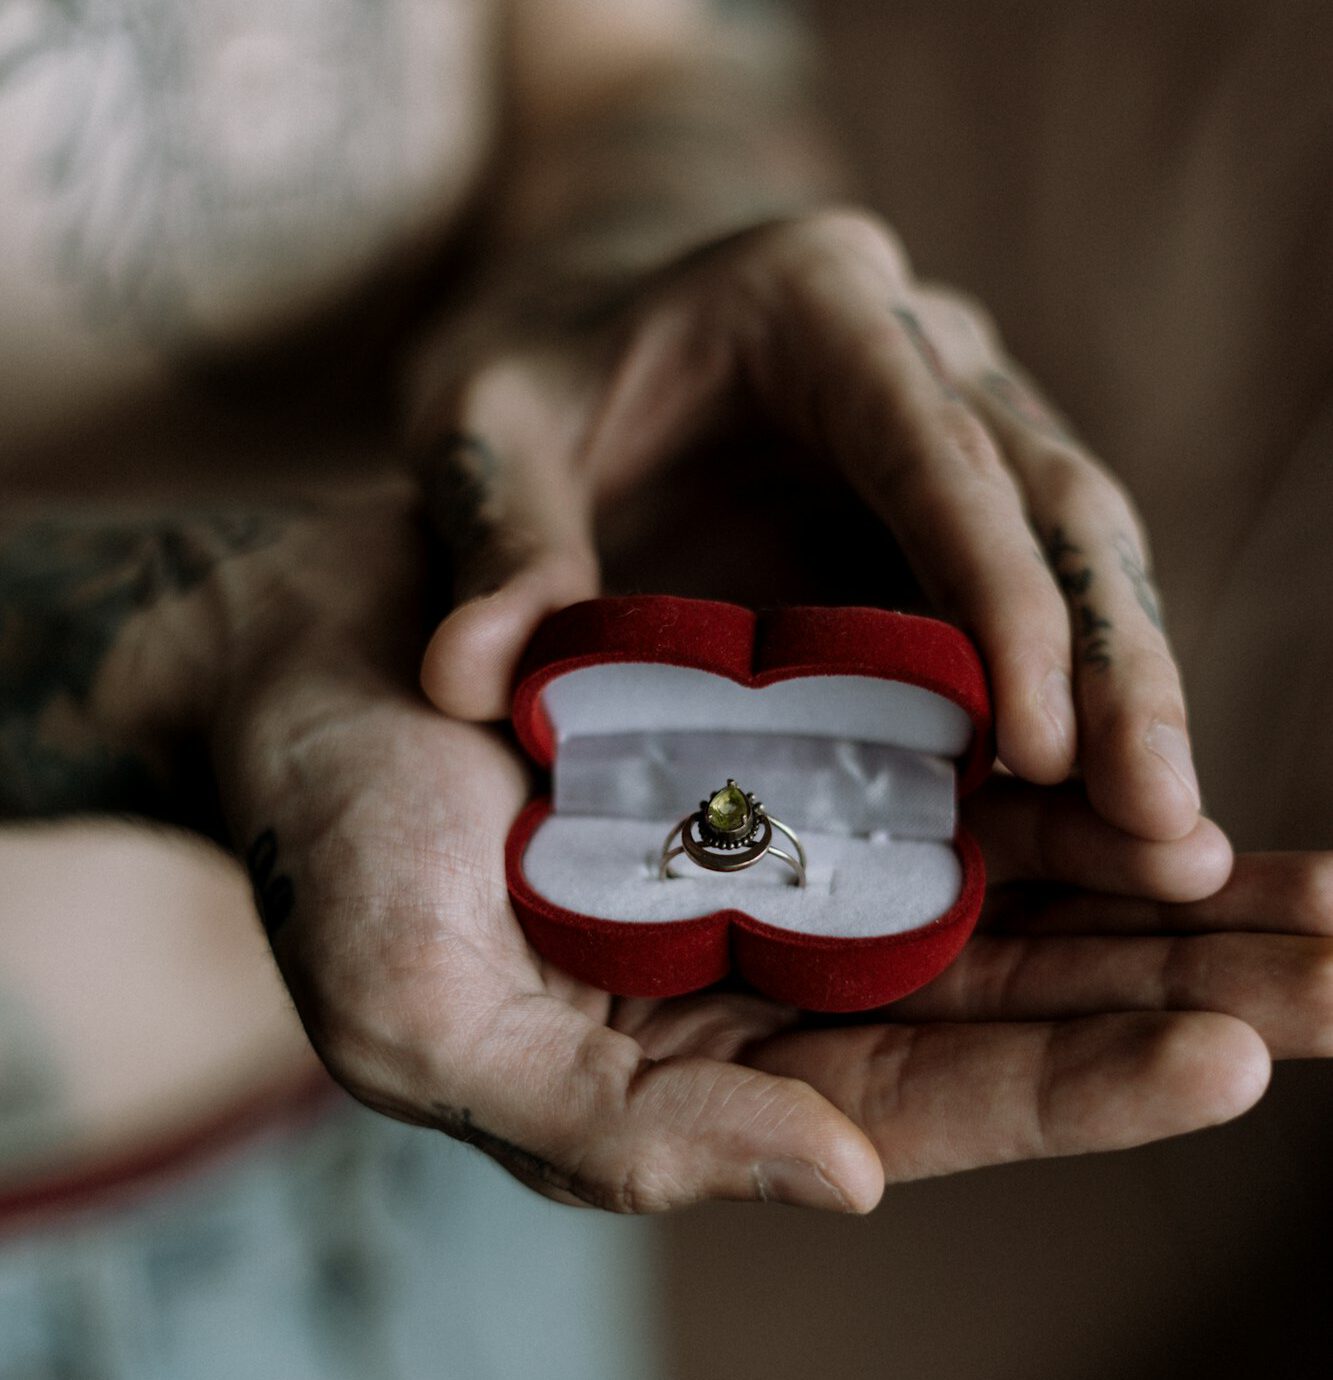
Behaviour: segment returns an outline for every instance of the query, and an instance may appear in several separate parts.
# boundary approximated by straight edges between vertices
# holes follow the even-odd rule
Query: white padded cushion
[[[684,919],[735,906],[773,925],[816,936],[867,937],[904,932],[930,922],[950,909],[962,889],[961,867],[954,846],[955,759],[967,749],[974,727],[959,705],[918,687],[864,676],[810,676],[755,689],[700,670],[651,664],[609,663],[568,672],[544,688],[543,702],[557,739],[553,776],[553,810],[528,843],[523,868],[531,886],[553,904],[589,916],[635,923]],[[658,880],[657,863],[668,829],[731,775],[777,816],[800,832],[810,860],[807,887],[794,887],[790,869],[774,858],[732,876],[701,871],[684,857],[675,861],[676,879]]]
[[[697,808],[701,797],[733,778],[794,829],[849,834],[890,833],[898,838],[949,839],[955,830],[956,775],[952,765],[937,757],[884,744],[815,736],[701,731],[579,736],[562,743],[553,767],[553,800],[556,813],[672,822]]]
[[[708,730],[762,732],[833,737],[894,745],[952,759],[962,755],[972,738],[973,726],[965,711],[952,701],[916,686],[867,676],[819,675],[783,681],[757,689],[696,669],[645,663],[606,663],[578,669],[555,678],[543,689],[542,701],[558,740],[587,735]]]
[[[535,889],[555,905],[586,915],[620,921],[659,921],[690,918],[735,905],[769,924],[808,934],[844,937],[868,937],[911,930],[938,917],[952,906],[961,891],[961,867],[952,843],[850,837],[812,832],[801,835],[811,863],[807,888],[791,886],[792,873],[780,860],[766,859],[748,871],[730,875],[699,872],[683,857],[673,864],[681,876],[661,882],[657,877],[657,861],[667,828],[647,822],[552,816],[539,827],[525,852],[524,872]]]

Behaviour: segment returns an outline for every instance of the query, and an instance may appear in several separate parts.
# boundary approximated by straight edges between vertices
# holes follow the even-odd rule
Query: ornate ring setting
[[[673,860],[683,855],[707,871],[726,873],[741,871],[757,864],[768,855],[786,864],[794,875],[794,884],[799,887],[806,885],[806,854],[795,831],[767,813],[753,793],[743,792],[734,779],[729,778],[725,786],[700,802],[699,809],[676,823],[664,842],[659,865],[659,880],[678,876],[670,870]],[[795,852],[789,852],[773,844],[775,830],[789,840]]]

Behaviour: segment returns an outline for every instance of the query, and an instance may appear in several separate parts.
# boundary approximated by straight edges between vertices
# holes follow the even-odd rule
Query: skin
[[[1025,780],[1051,785],[1080,767],[1096,807],[1110,823],[1147,839],[1185,838],[1200,818],[1182,689],[1151,590],[1146,537],[1127,495],[1021,373],[977,303],[919,279],[891,230],[866,212],[838,209],[837,159],[810,155],[819,145],[782,64],[761,58],[729,77],[750,138],[738,144],[706,98],[717,67],[770,27],[764,9],[725,23],[687,3],[666,8],[676,22],[622,57],[622,81],[609,69],[559,65],[561,86],[531,48],[515,90],[521,139],[508,192],[496,200],[494,257],[474,303],[444,320],[417,360],[410,423],[427,481],[455,498],[447,523],[472,529],[454,569],[459,605],[439,629],[423,661],[422,687],[446,714],[481,721],[504,717],[513,664],[543,614],[597,589],[594,510],[691,446],[721,440],[738,420],[785,436],[847,479],[889,530],[937,607],[975,636],[993,677],[1000,761]],[[1057,531],[1082,559],[1076,573],[1034,557]],[[563,19],[577,34],[591,7],[571,2]],[[468,438],[470,452],[441,448],[448,436]],[[683,189],[678,170],[686,157],[696,177]],[[645,204],[654,211],[650,235],[640,229]]]
[[[164,741],[202,738],[212,755],[231,840],[247,858],[274,952],[313,1042],[340,1081],[371,1106],[473,1140],[544,1193],[621,1210],[655,1210],[712,1197],[761,1198],[865,1211],[890,1181],[1015,1158],[1130,1145],[1226,1119],[1261,1095],[1272,1050],[1317,1055],[1327,1048],[1325,858],[1242,859],[1225,889],[1230,849],[1199,813],[1185,755],[1172,766],[1156,724],[1184,733],[1178,677],[1143,594],[1149,563],[1136,518],[1120,491],[1007,358],[976,306],[917,279],[888,229],[860,211],[832,211],[766,74],[754,92],[779,134],[736,156],[705,115],[716,31],[686,5],[616,45],[617,66],[586,71],[575,6],[559,53],[529,43],[517,70],[519,148],[475,299],[441,320],[413,369],[412,436],[431,516],[448,543],[459,603],[431,640],[420,679],[446,717],[423,705],[415,687],[424,591],[413,501],[402,492],[321,500],[268,547],[219,559],[198,584],[135,610],[63,720],[25,725],[53,753],[100,741],[141,761],[161,808],[179,808]],[[884,1023],[840,1029],[802,1027],[798,1014],[734,992],[663,1003],[616,1003],[545,968],[526,947],[505,896],[497,848],[530,783],[505,737],[482,721],[502,717],[514,660],[541,613],[597,589],[596,513],[689,446],[739,420],[776,427],[849,482],[888,527],[937,601],[976,635],[995,674],[1002,760],[1027,783],[996,788],[976,827],[1012,909],[1060,919],[1049,890],[1057,882],[1090,933],[1008,936],[997,913],[973,964]],[[1120,892],[1175,907],[1157,928],[1120,934]],[[133,647],[198,651],[173,661],[145,705]],[[1228,949],[1234,986],[1177,938],[1182,926]],[[1087,799],[1032,790],[1064,778],[1078,758]],[[1283,879],[1256,935],[1257,876],[1272,883]],[[682,145],[718,175],[681,181]],[[634,183],[634,205],[615,200],[622,180]],[[765,185],[737,187],[757,164]]]
[[[941,981],[869,1023],[805,1025],[799,1013],[744,993],[720,992],[664,1002],[616,1001],[549,968],[528,948],[507,901],[499,853],[506,829],[529,791],[528,771],[503,733],[440,716],[414,692],[412,642],[398,631],[421,614],[420,518],[408,489],[313,499],[273,545],[222,560],[198,590],[139,614],[138,636],[177,635],[184,604],[201,617],[199,643],[227,649],[203,678],[180,680],[176,718],[200,724],[212,747],[226,819],[245,847],[273,951],[313,1043],[340,1081],[371,1107],[472,1140],[533,1187],[555,1198],[622,1211],[656,1211],[708,1198],[773,1199],[838,1210],[866,1211],[888,1182],[1011,1159],[1124,1146],[1214,1123],[1244,1110],[1264,1091],[1271,1053],[1303,1057],[1327,1054],[1331,1036],[1326,981],[1333,915],[1315,883],[1329,871],[1327,857],[1243,858],[1221,892],[1231,861],[1224,838],[1205,820],[1185,841],[1142,841],[1109,826],[1072,786],[1061,794],[999,778],[975,804],[971,821],[998,884],[983,936]],[[211,627],[204,610],[253,609],[256,591],[265,590],[267,614]],[[120,702],[112,656],[96,703]],[[354,537],[363,557],[354,569],[338,555]]]
[[[409,689],[340,654],[294,728],[281,665],[269,668],[279,691],[261,690],[244,714],[242,759],[276,763],[272,782],[250,776],[231,799],[241,828],[277,842],[259,880],[289,879],[294,903],[270,932],[274,950],[318,1050],[347,1086],[373,1107],[468,1138],[548,1196],[624,1211],[657,1211],[706,1198],[768,1198],[845,1210],[867,1210],[889,1181],[1016,1158],[1128,1145],[1224,1119],[1251,1104],[1266,1084],[1269,1052],[1321,1056],[1331,1041],[1326,975],[1333,915],[1308,882],[1328,872],[1327,857],[1242,858],[1233,873],[1225,839],[1205,820],[1184,841],[1143,841],[1107,825],[1075,786],[1058,793],[999,778],[974,805],[971,819],[997,884],[984,935],[942,980],[869,1024],[828,1029],[763,999],[727,991],[668,1001],[616,1001],[549,968],[526,946],[508,903],[499,853],[508,824],[528,793],[527,771],[503,734],[432,714]],[[298,801],[279,787],[294,771],[313,788]],[[1281,935],[1253,931],[1255,913],[1271,917]]]

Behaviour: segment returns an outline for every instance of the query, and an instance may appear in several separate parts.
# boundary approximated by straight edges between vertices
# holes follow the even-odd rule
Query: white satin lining
[[[531,839],[522,864],[530,884],[549,902],[577,913],[632,923],[684,919],[735,904],[770,924],[814,935],[860,937],[906,932],[947,913],[963,886],[955,844],[955,758],[965,750],[974,728],[961,707],[921,687],[864,676],[806,676],[755,689],[707,672],[645,663],[604,663],[563,674],[545,688],[542,699],[558,740],[553,768],[553,809]],[[808,887],[794,887],[789,870],[776,860],[734,875],[690,873],[662,882],[654,866],[669,828],[730,777],[760,798],[773,815],[800,833],[810,859]]]
[[[951,840],[955,829],[955,774],[952,764],[934,755],[881,743],[784,733],[699,731],[575,735],[561,742],[553,770],[553,801],[556,815],[671,822],[698,808],[700,799],[734,778],[745,791],[753,791],[773,815],[796,829],[843,835],[887,834],[900,839]]]

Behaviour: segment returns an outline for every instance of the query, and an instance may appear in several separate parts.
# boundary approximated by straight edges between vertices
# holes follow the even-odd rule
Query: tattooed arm
[[[35,1177],[56,1176],[145,1140],[173,1134],[180,1118],[211,1114],[206,1096],[233,1097],[238,1078],[265,1087],[303,1072],[307,1057],[291,1038],[288,1011],[262,970],[244,926],[229,927],[221,862],[206,884],[202,867],[163,910],[153,883],[128,891],[103,875],[109,852],[111,878],[124,876],[124,852],[107,846],[107,827],[75,824],[56,831],[7,829],[0,852],[0,1195]],[[229,650],[243,661],[238,617],[263,586],[255,580],[264,563],[279,557],[296,512],[273,506],[196,511],[171,505],[71,507],[50,504],[17,512],[11,502],[0,526],[0,821],[105,814],[144,816],[222,836],[207,749],[208,723],[221,702]],[[197,1037],[163,1058],[143,1058],[145,1029],[173,1029],[183,1020]],[[174,910],[185,893],[196,898],[197,913]],[[229,1023],[239,1008],[248,1014],[243,1029]],[[53,847],[75,856],[50,863]]]
[[[198,743],[211,702],[222,651],[221,605],[230,563],[274,544],[286,524],[280,511],[109,511],[103,506],[82,511],[65,508],[11,515],[0,528],[0,818],[21,818],[109,810],[206,825],[211,803],[200,782]]]

